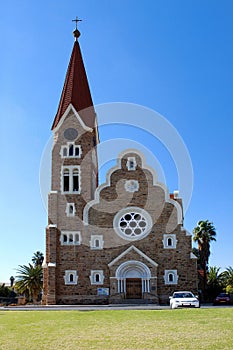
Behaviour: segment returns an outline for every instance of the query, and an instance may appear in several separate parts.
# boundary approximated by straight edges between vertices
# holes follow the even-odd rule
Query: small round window
[[[113,225],[114,223],[114,228],[118,235],[127,240],[135,240],[144,238],[148,234],[152,227],[152,220],[149,214],[143,209],[136,207],[129,207],[131,208],[126,208],[122,210],[115,215]]]

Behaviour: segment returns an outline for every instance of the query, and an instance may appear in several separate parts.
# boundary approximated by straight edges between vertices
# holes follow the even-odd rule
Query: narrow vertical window
[[[72,282],[70,283],[74,282],[74,275],[71,273],[69,276],[69,282]]]
[[[71,217],[75,216],[75,204],[73,203],[67,203],[66,205],[66,209],[65,211],[67,216],[70,217]]]
[[[95,282],[98,282],[96,283],[100,282],[100,276],[101,275],[97,274],[95,276]]]
[[[103,240],[103,236],[101,235],[91,235],[90,246],[91,249],[103,249],[104,242]]]
[[[73,270],[65,270],[64,281],[66,286],[67,285],[77,285],[78,281],[78,275],[77,271]]]
[[[79,190],[79,173],[78,169],[74,169],[73,172],[73,192],[78,192]]]
[[[69,147],[69,155],[70,157],[73,156],[74,151],[74,147],[72,143]]]
[[[172,246],[173,245],[172,242],[172,238],[169,237],[167,240],[167,246]]]
[[[74,211],[74,209],[73,205],[70,205],[69,208],[69,214],[72,215],[73,215]]]
[[[67,243],[68,239],[66,234],[64,234],[63,237],[63,243]]]
[[[103,270],[91,270],[90,281],[92,285],[96,284],[97,285],[99,284],[100,285],[104,283],[104,277]]]
[[[63,157],[67,157],[67,148],[65,146],[63,149]]]
[[[171,282],[173,282],[174,278],[174,275],[171,273],[169,273],[168,277],[168,281]]]
[[[75,157],[79,157],[80,151],[80,150],[79,146],[76,146],[75,149]]]
[[[65,192],[69,192],[69,169],[64,169],[63,176],[63,191]]]
[[[130,170],[135,170],[136,168],[136,161],[135,157],[128,157],[127,163],[126,165],[129,171]]]
[[[169,284],[174,285],[178,283],[178,279],[179,277],[177,273],[177,270],[165,270],[164,279],[165,284]]]

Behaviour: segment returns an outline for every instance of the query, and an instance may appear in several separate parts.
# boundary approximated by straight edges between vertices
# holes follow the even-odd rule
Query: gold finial
[[[82,21],[83,20],[79,19],[78,18],[76,15],[76,19],[72,20],[72,22],[76,22],[76,28],[73,32],[73,34],[75,38],[76,42],[77,40],[80,35],[80,33],[78,29],[77,30],[78,22]]]

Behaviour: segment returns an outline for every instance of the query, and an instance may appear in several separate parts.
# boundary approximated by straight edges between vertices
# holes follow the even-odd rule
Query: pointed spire
[[[57,113],[52,126],[52,130],[57,126],[59,122],[66,110],[70,103],[75,109],[79,114],[86,126],[93,128],[95,125],[95,116],[92,99],[85,69],[80,48],[78,40],[80,33],[77,28],[77,22],[81,20],[76,19],[76,28],[73,33],[75,38],[75,40],[69,64],[66,76],[62,93],[59,104]],[[82,111],[87,108],[89,110]]]

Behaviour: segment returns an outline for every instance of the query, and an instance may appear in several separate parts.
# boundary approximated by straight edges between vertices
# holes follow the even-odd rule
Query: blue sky
[[[182,137],[187,147],[192,161],[194,174],[194,188],[191,202],[185,218],[185,226],[190,232],[199,220],[207,219],[213,222],[217,230],[217,241],[212,244],[210,264],[222,267],[233,266],[233,235],[232,182],[233,164],[232,160],[233,142],[232,132],[233,126],[232,112],[233,108],[233,23],[232,19],[233,5],[232,0],[210,0],[102,1],[61,1],[57,0],[35,2],[15,0],[1,4],[0,24],[1,38],[0,73],[0,98],[1,110],[0,127],[1,165],[1,203],[0,281],[8,281],[19,264],[27,264],[36,250],[45,251],[45,227],[47,223],[47,215],[41,198],[39,182],[40,163],[44,148],[51,135],[51,125],[56,112],[73,44],[72,31],[75,25],[70,21],[78,15],[83,20],[79,26],[81,32],[80,43],[92,93],[94,103],[124,102],[142,105],[158,112],[170,121]],[[150,141],[140,133],[130,129],[111,125],[100,128],[100,137],[102,141],[118,137],[133,138],[152,151],[161,165],[170,191],[176,190],[178,185],[176,169],[168,153],[160,143],[155,140]],[[101,170],[101,180],[108,165]]]

